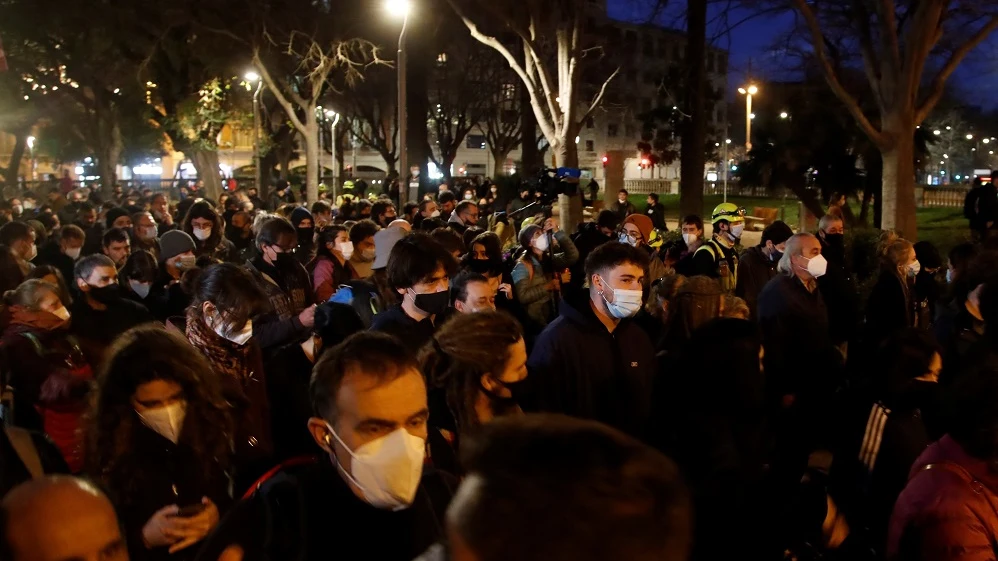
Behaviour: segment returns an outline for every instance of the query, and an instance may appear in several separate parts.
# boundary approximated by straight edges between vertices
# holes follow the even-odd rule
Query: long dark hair
[[[315,263],[321,256],[331,260],[337,259],[327,247],[327,244],[334,243],[337,237],[340,232],[348,232],[348,229],[342,225],[327,225],[318,231],[316,243],[316,250],[315,255],[307,268],[311,271],[314,267]]]
[[[251,318],[261,312],[266,302],[266,297],[253,278],[244,268],[231,263],[222,263],[209,266],[201,271],[199,276],[193,283],[193,297],[188,312],[188,320],[203,321],[203,303],[210,302],[216,307],[226,324],[238,330]]]
[[[523,337],[521,326],[513,317],[503,312],[484,311],[471,314],[459,314],[446,322],[420,352],[419,361],[424,375],[429,383],[445,391],[448,406],[454,416],[458,429],[464,432],[479,425],[474,405],[481,388],[480,377],[487,373],[498,376],[504,369],[510,357],[509,348]]]
[[[186,414],[179,441],[191,449],[197,465],[192,467],[195,472],[205,473],[213,463],[225,469],[229,463],[232,422],[228,406],[222,397],[219,381],[205,358],[180,335],[155,326],[143,326],[131,330],[119,337],[110,350],[90,397],[90,406],[86,423],[86,472],[109,487],[114,495],[126,499],[144,490],[135,488],[139,460],[134,453],[134,440],[141,423],[134,411],[132,397],[140,385],[157,380],[174,382],[182,388],[187,403]]]
[[[224,234],[224,229],[223,220],[211,203],[203,199],[197,199],[190,207],[185,214],[182,225],[182,229],[199,245],[203,243],[205,248],[213,250],[220,245]],[[208,239],[202,242],[195,237],[191,223],[194,218],[206,219],[212,221],[212,232]]]

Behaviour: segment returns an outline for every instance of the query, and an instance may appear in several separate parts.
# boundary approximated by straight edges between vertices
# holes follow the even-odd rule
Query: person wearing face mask
[[[774,415],[775,430],[779,435],[776,468],[780,484],[798,485],[816,436],[820,435],[819,425],[825,413],[825,408],[835,389],[842,359],[831,338],[827,310],[816,280],[825,274],[827,262],[822,255],[819,240],[813,234],[797,233],[786,241],[786,249],[778,265],[779,274],[767,283],[758,297],[757,313],[765,351],[764,363],[770,403],[778,404],[778,410]]]
[[[644,330],[632,319],[643,306],[643,286],[648,259],[647,253],[626,244],[607,243],[595,250],[585,261],[589,290],[567,295],[561,304],[560,316],[548,325],[537,339],[528,362],[530,377],[527,401],[520,404],[528,411],[554,412],[599,421],[634,435],[643,435],[649,418],[651,386],[656,368],[655,349]]]
[[[27,275],[34,266],[31,262],[37,256],[36,233],[32,227],[22,222],[10,222],[0,227],[0,244],[7,246],[14,257],[23,275]]]
[[[792,229],[782,221],[775,221],[764,229],[759,246],[748,248],[738,259],[737,282],[734,295],[745,300],[749,307],[751,318],[756,318],[756,304],[758,296],[763,288],[777,273],[777,265],[782,257],[787,241],[793,234]]]
[[[937,312],[937,306],[942,298],[944,287],[943,278],[940,272],[943,267],[943,261],[937,248],[930,241],[921,241],[915,243],[913,247],[916,253],[916,258],[920,264],[920,269],[915,278],[915,291],[917,300],[922,301],[925,305],[919,308],[919,325],[924,327],[933,325]]]
[[[148,212],[140,212],[132,215],[133,229],[131,240],[132,251],[137,251],[141,250],[149,252],[158,258],[159,244],[159,237],[157,225],[152,215]]]
[[[178,561],[194,559],[200,543],[213,529],[232,501],[229,491],[233,422],[217,376],[205,358],[179,335],[154,325],[128,331],[114,345],[95,388],[86,435],[86,472],[106,490],[120,516],[131,560]]]
[[[260,225],[256,238],[257,257],[245,264],[258,286],[266,295],[270,305],[261,315],[253,319],[257,322],[255,338],[264,350],[298,341],[307,336],[314,324],[314,313],[313,294],[310,276],[294,257],[297,239],[297,232],[294,226],[284,218],[268,218]]]
[[[240,258],[232,242],[225,238],[222,218],[210,202],[199,198],[189,208],[182,222],[182,230],[190,236],[195,242],[194,254],[196,258],[207,257],[216,262],[235,262]]]
[[[421,367],[430,387],[431,430],[429,439],[431,456],[435,466],[455,474],[463,473],[455,454],[459,449],[460,439],[498,417],[524,413],[517,402],[527,377],[527,354],[522,329],[514,318],[505,313],[490,310],[477,313],[459,315],[447,321],[433,338],[419,353]]]
[[[388,227],[390,223],[398,218],[396,207],[391,201],[384,199],[380,199],[372,205],[371,218],[382,228]]]
[[[524,253],[517,261],[511,273],[516,300],[522,305],[531,323],[526,329],[528,333],[535,334],[545,327],[556,315],[554,293],[562,293],[561,286],[571,282],[571,273],[569,268],[578,261],[578,250],[567,234],[559,230],[556,219],[546,219],[543,228],[535,223],[525,227],[520,231],[518,238]],[[552,240],[556,240],[562,251],[555,252],[551,249]]]
[[[732,203],[722,203],[715,208],[712,214],[713,237],[694,251],[693,264],[694,274],[707,276],[718,279],[721,283],[722,290],[732,293],[737,285],[737,273],[738,255],[735,249],[744,229],[744,210]]]
[[[416,233],[402,238],[395,243],[388,258],[386,271],[389,284],[402,298],[401,304],[391,307],[374,317],[371,330],[388,333],[397,337],[414,352],[432,337],[450,304],[449,279],[456,273],[458,262],[445,248],[426,234]]]
[[[635,213],[637,208],[628,200],[629,193],[622,188],[618,193],[616,201],[612,204],[610,209],[618,216],[621,221],[625,219],[626,217]]]
[[[119,280],[125,297],[148,307],[151,305],[155,307],[155,303],[149,298],[158,273],[158,265],[155,256],[148,251],[140,250],[132,253],[119,273]]]
[[[315,258],[308,264],[307,270],[311,273],[315,302],[325,302],[332,296],[341,285],[358,277],[350,262],[354,249],[347,228],[341,225],[328,225],[319,231]]]
[[[679,244],[680,248],[678,259],[673,266],[676,272],[685,276],[696,276],[694,258],[696,251],[703,245],[704,227],[702,218],[696,215],[688,215],[682,221],[680,226],[683,243]]]
[[[915,290],[915,279],[921,268],[912,243],[900,238],[889,246],[877,281],[868,299],[866,311],[866,331],[868,344],[876,345],[894,333],[903,329],[914,327],[928,329],[929,325],[920,325],[919,320],[922,315],[918,313],[922,305]]]
[[[25,429],[47,433],[55,443],[72,471],[77,473],[82,467],[82,442],[79,436],[79,430],[93,373],[89,362],[83,357],[78,341],[68,330],[71,315],[61,300],[57,286],[32,278],[4,295],[3,303],[11,318],[0,339],[4,352],[4,366],[6,376],[14,390],[14,424]]]
[[[185,335],[193,347],[206,357],[216,375],[220,378],[223,395],[233,407],[232,415],[236,423],[234,441],[237,487],[251,483],[272,464],[274,447],[270,422],[271,401],[267,391],[267,380],[261,348],[255,337],[255,319],[266,306],[267,299],[248,272],[235,264],[215,264],[200,271],[193,285],[193,299],[186,312]]]
[[[84,231],[77,226],[70,224],[58,228],[49,239],[47,243],[39,249],[39,254],[35,261],[38,266],[48,265],[57,268],[62,274],[64,279],[71,279],[73,275],[73,269],[75,262],[79,259],[85,240]]]
[[[159,240],[159,272],[152,286],[148,301],[150,309],[159,320],[165,322],[174,318],[183,318],[185,311],[191,300],[181,281],[186,273],[196,268],[196,259],[194,252],[196,248],[194,240],[184,230],[172,230],[165,233]]]
[[[479,209],[478,204],[473,201],[465,200],[458,204],[448,220],[448,227],[452,229],[459,234],[463,234],[468,228],[476,225],[479,217]]]
[[[251,497],[234,508],[200,553],[204,559],[218,559],[227,548],[236,546],[261,558],[311,561],[328,560],[333,549],[338,560],[411,561],[444,536],[444,514],[456,487],[456,479],[424,463],[429,415],[426,384],[415,357],[401,341],[382,333],[360,332],[323,355],[314,367],[309,391],[313,414],[308,423],[309,432],[323,454],[315,464],[285,468],[261,484]]]
[[[314,223],[312,214],[304,207],[296,207],[292,212],[290,216],[290,222],[295,226],[297,234],[297,245],[295,253],[295,259],[305,267],[313,259],[315,251],[315,235],[316,229]]]
[[[861,317],[858,286],[853,276],[850,261],[846,256],[844,223],[841,217],[834,214],[827,214],[819,220],[817,236],[821,244],[822,254],[828,262],[826,274],[819,278],[818,284],[828,310],[831,334],[835,343],[847,355],[850,340],[855,339],[861,321]]]
[[[77,262],[74,271],[73,284],[78,294],[74,296],[71,312],[72,316],[71,332],[79,339],[81,347],[90,364],[99,364],[107,348],[124,332],[139,325],[155,321],[154,317],[145,306],[122,297],[117,270],[112,261],[104,255],[90,255]]]
[[[253,252],[253,233],[252,228],[253,220],[248,212],[239,211],[233,215],[231,224],[227,225],[226,230],[226,236],[233,244],[240,257],[240,261],[245,260],[250,258],[249,252]]]
[[[413,220],[412,224],[415,229],[421,229],[423,220],[430,218],[438,218],[440,215],[436,201],[429,199],[425,199],[419,202],[418,211]]]
[[[658,252],[648,245],[653,229],[653,222],[648,216],[641,214],[634,214],[625,218],[621,226],[621,230],[618,236],[618,241],[638,248],[649,254],[649,262],[648,279],[660,279],[669,273]]]
[[[359,279],[369,279],[373,273],[373,263],[377,254],[374,237],[380,228],[377,224],[370,220],[360,220],[350,228],[349,239],[353,248],[353,252],[349,260]]]

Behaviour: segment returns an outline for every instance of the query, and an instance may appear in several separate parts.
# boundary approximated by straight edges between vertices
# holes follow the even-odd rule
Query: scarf
[[[246,383],[251,366],[250,359],[253,345],[249,344],[240,346],[218,335],[199,317],[195,317],[190,308],[187,313],[186,336],[192,345],[200,351],[208,360],[216,373],[229,377],[241,383]]]
[[[34,311],[24,307],[18,306],[12,306],[9,308],[11,315],[10,324],[19,324],[45,331],[51,331],[66,325],[67,321],[60,318],[49,312],[40,310]]]

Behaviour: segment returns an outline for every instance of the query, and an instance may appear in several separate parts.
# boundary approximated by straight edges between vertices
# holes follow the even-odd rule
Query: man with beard
[[[78,294],[74,299],[72,313],[72,331],[80,341],[90,364],[99,364],[105,350],[113,341],[126,331],[141,324],[154,321],[153,317],[145,307],[122,296],[118,282],[117,270],[113,261],[105,255],[95,254],[79,260],[74,269],[75,284]]]
[[[860,319],[859,312],[858,290],[846,258],[844,242],[844,224],[841,218],[831,214],[827,214],[820,219],[817,236],[821,246],[821,253],[828,263],[826,274],[818,279],[818,286],[828,310],[829,330],[833,342],[844,354],[847,350],[847,345],[851,336],[856,330]]]

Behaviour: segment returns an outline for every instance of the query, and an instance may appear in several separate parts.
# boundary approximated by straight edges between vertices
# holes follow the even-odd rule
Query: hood
[[[975,478],[991,489],[998,489],[998,473],[990,468],[987,461],[970,456],[948,433],[938,441],[930,445],[914,463],[909,473],[909,480],[930,464],[938,464],[942,462],[947,462],[959,465],[965,469]]]

